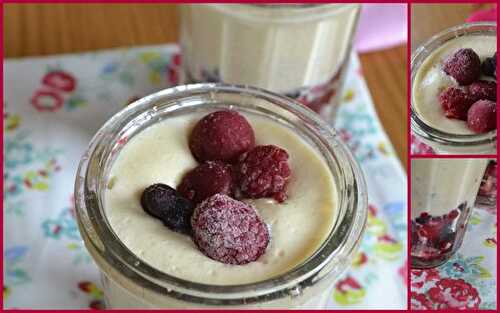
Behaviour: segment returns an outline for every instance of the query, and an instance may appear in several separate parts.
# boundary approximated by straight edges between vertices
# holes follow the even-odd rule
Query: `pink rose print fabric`
[[[472,214],[462,246],[454,256],[446,263],[436,268],[421,270],[413,269],[410,276],[411,286],[411,309],[496,309],[496,234],[496,214],[490,210],[484,210],[475,208]]]
[[[4,304],[6,308],[65,309],[87,308],[100,309],[106,307],[98,270],[84,246],[77,227],[72,194],[76,169],[81,156],[95,132],[114,114],[127,105],[146,95],[180,83],[181,58],[178,45],[166,45],[104,51],[92,53],[4,61],[4,220]],[[326,299],[310,305],[319,308],[406,308],[407,302],[405,274],[407,270],[406,250],[406,176],[398,159],[380,124],[362,74],[357,55],[353,54],[348,67],[346,85],[335,126],[365,171],[368,187],[370,211],[366,233],[349,271],[325,291]]]

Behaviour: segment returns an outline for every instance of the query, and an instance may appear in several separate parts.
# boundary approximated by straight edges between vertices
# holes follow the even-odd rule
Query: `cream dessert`
[[[320,153],[290,129],[267,118],[245,114],[246,118],[254,129],[256,145],[278,145],[288,152],[291,175],[287,187],[287,198],[282,204],[270,198],[242,199],[255,207],[259,215],[269,228],[270,240],[265,252],[255,261],[242,265],[225,264],[204,255],[189,236],[169,229],[159,220],[148,215],[141,206],[140,197],[145,188],[156,183],[162,183],[174,187],[179,185],[186,174],[199,164],[190,151],[188,139],[194,126],[203,116],[200,112],[173,117],[149,127],[132,138],[122,149],[113,164],[109,174],[108,187],[105,193],[105,212],[111,226],[124,245],[146,263],[163,272],[188,281],[217,285],[235,285],[262,281],[286,272],[300,264],[313,254],[323,243],[332,229],[337,215],[337,194],[332,175]]]
[[[255,86],[292,97],[325,116],[332,116],[338,101],[344,74],[359,13],[359,4],[299,5],[229,5],[181,5],[181,44],[185,77],[188,82],[220,82]]]
[[[319,116],[286,97],[253,88],[216,84],[196,84],[176,87],[160,91],[137,101],[116,114],[97,132],[81,160],[75,183],[75,203],[78,225],[87,249],[100,269],[106,306],[110,308],[199,308],[212,307],[264,308],[323,307],[331,294],[327,291],[352,263],[366,226],[368,207],[366,186],[361,169],[343,142]]]
[[[411,166],[412,177],[411,192],[411,245],[412,267],[417,268],[433,267],[443,263],[458,249],[461,244],[471,209],[474,205],[479,188],[489,160],[485,159],[413,159]]]
[[[448,117],[441,102],[440,96],[445,89],[449,87],[457,87],[469,85],[475,82],[466,80],[465,84],[458,82],[455,78],[448,74],[443,69],[443,63],[455,53],[461,49],[471,49],[478,55],[481,62],[493,56],[496,52],[496,37],[487,35],[470,35],[466,36],[462,36],[444,43],[441,47],[432,52],[423,62],[420,66],[413,81],[412,90],[412,103],[414,108],[424,122],[430,126],[441,131],[454,134],[465,135],[475,134],[476,132],[467,125],[467,118],[464,120],[455,117]],[[480,80],[495,82],[496,79],[483,73],[480,77]],[[496,83],[495,85],[495,101],[496,99]]]

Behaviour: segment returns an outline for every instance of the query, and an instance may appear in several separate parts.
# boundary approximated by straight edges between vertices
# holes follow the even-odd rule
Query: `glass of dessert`
[[[412,268],[429,268],[439,266],[448,260],[457,250],[461,245],[470,215],[473,208],[480,185],[488,163],[488,159],[413,159],[411,171],[412,175],[411,192],[411,260]]]
[[[483,177],[480,187],[478,195],[476,201],[476,206],[480,207],[485,208],[492,211],[496,211],[497,189],[497,160],[490,160],[486,171]]]
[[[97,132],[81,161],[76,178],[75,193],[78,225],[87,248],[100,269],[107,307],[114,308],[149,307],[165,308],[206,307],[320,307],[328,289],[350,264],[364,232],[367,215],[367,192],[362,172],[350,152],[331,128],[317,115],[291,99],[255,88],[208,83],[174,87],[148,96],[133,103],[115,115]]]
[[[341,96],[341,92],[349,59],[353,37],[357,24],[360,4],[290,4],[284,5],[232,4],[181,5],[181,28],[180,39],[183,61],[184,79],[187,83],[202,82],[220,82],[255,86],[292,97],[326,118],[333,118]]]
[[[411,109],[411,126],[414,133],[420,140],[434,149],[437,153],[450,154],[496,154],[496,42],[497,28],[496,23],[483,22],[463,24],[446,30],[436,35],[414,51],[411,63],[411,82],[412,86]]]

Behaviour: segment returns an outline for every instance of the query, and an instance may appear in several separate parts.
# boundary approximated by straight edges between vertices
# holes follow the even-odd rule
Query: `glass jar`
[[[198,82],[221,82],[255,86],[292,97],[328,119],[332,119],[339,104],[354,33],[357,25],[360,4],[305,4],[275,5],[195,4],[181,6],[181,27],[180,40],[183,58],[184,80],[189,83]]]
[[[489,160],[485,159],[412,159],[411,170],[412,175],[411,190],[411,258],[412,268],[429,268],[439,266],[448,260],[458,249],[461,245],[470,215],[474,205],[479,188]]]
[[[75,192],[77,220],[86,247],[101,270],[107,307],[146,307],[171,308],[204,307],[295,307],[302,305],[313,306],[326,290],[350,265],[364,232],[367,216],[367,196],[364,178],[358,165],[349,151],[331,128],[314,113],[288,98],[258,89],[233,85],[211,84],[196,84],[170,88],[140,99],[116,114],[97,132],[81,160],[76,179]],[[319,249],[299,265],[285,273],[264,281],[247,284],[225,286],[196,283],[169,275],[149,265],[127,248],[110,226],[103,203],[103,194],[106,187],[109,171],[116,157],[127,141],[151,125],[168,118],[194,112],[211,111],[223,108],[230,108],[246,114],[254,114],[268,118],[289,128],[302,137],[319,151],[331,171],[338,194],[337,217],[331,231]]]
[[[487,133],[479,134],[455,134],[436,129],[424,121],[415,108],[414,93],[413,87],[417,73],[424,62],[430,55],[444,44],[452,40],[462,36],[485,35],[490,36],[494,36],[496,41],[497,28],[496,23],[490,22],[480,22],[478,23],[468,23],[450,28],[434,36],[414,51],[411,61],[411,80],[412,88],[411,111],[411,128],[414,134],[424,143],[432,148],[439,154],[487,154],[491,155],[496,154],[496,140],[497,138],[496,129]]]
[[[476,201],[476,206],[487,209],[491,211],[496,211],[497,193],[497,164],[496,160],[490,160],[486,171],[481,183],[478,195]]]

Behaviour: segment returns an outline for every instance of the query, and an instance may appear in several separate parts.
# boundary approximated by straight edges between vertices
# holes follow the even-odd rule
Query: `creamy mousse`
[[[191,153],[188,144],[189,135],[194,126],[205,114],[194,113],[169,118],[146,129],[131,139],[121,150],[111,169],[108,179],[108,188],[105,194],[105,211],[111,227],[122,242],[143,261],[163,272],[179,278],[195,282],[218,285],[233,285],[262,281],[286,272],[302,263],[320,247],[331,231],[337,216],[337,193],[333,177],[325,161],[317,150],[292,130],[266,117],[244,114],[254,130],[256,145],[278,145],[289,153],[289,164],[292,172],[288,186],[286,202],[280,203],[270,198],[241,200],[255,207],[259,215],[270,229],[270,240],[266,250],[256,261],[242,265],[229,265],[214,260],[204,255],[189,236],[170,230],[159,220],[151,217],[141,208],[140,197],[144,189],[152,184],[161,183],[175,187],[180,183],[184,175],[198,165]]]

